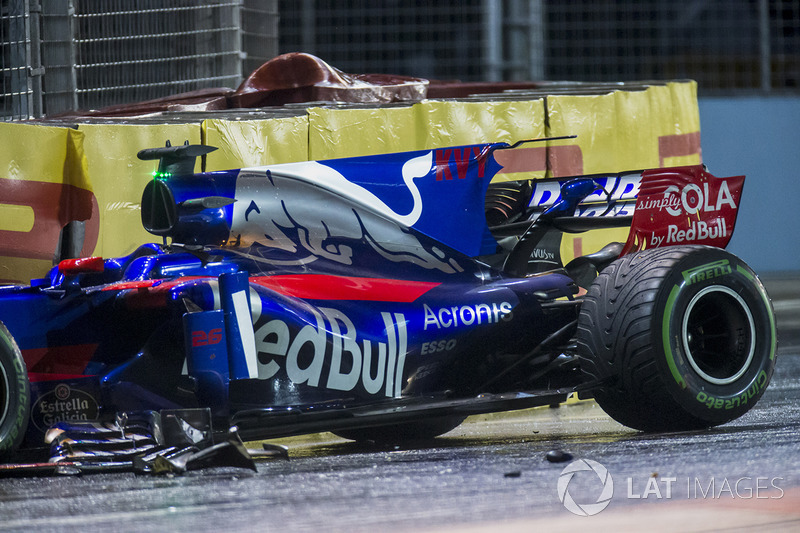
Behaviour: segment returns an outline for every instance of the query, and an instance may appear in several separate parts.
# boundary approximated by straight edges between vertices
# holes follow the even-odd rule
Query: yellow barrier
[[[162,146],[168,138],[173,144],[202,143],[220,147],[205,158],[207,171],[307,160],[325,159],[488,142],[513,142],[547,136],[578,135],[576,139],[528,145],[496,155],[504,168],[495,179],[532,179],[701,163],[699,119],[695,82],[672,82],[628,90],[624,88],[593,95],[554,95],[517,100],[477,101],[435,100],[412,105],[371,108],[308,108],[304,115],[258,120],[232,121],[208,118],[201,124],[80,124],[78,130],[0,122],[0,281],[22,281],[43,275],[51,265],[62,227],[71,220],[85,220],[86,236],[82,255],[119,256],[154,238],[141,228],[139,209],[141,194],[154,169],[154,161],[139,161],[135,155],[141,149]],[[625,240],[625,230],[568,236],[562,241],[562,259],[566,261],[578,254],[592,252],[611,240]],[[28,198],[38,198],[36,206]]]
[[[547,97],[548,136],[578,135],[573,141],[559,141],[557,150],[567,151],[560,156],[549,154],[554,163],[548,166],[552,175],[557,177],[578,174],[615,173],[621,171],[701,163],[699,119],[695,82],[672,82],[662,85],[651,85],[641,90],[625,91],[617,90],[597,95],[560,95]],[[576,235],[564,235],[561,248],[561,259],[566,262],[578,255],[595,252],[611,241],[625,241],[628,229],[612,229]]]
[[[216,119],[208,119],[203,122],[203,144],[219,148],[206,156],[206,171],[211,171],[302,161],[308,160],[309,149],[308,134],[308,117],[304,116],[258,120],[231,121]]]
[[[96,198],[100,209],[99,220],[100,231],[96,246],[89,254],[107,257],[122,255],[130,252],[141,243],[154,241],[155,237],[144,230],[141,223],[140,206],[142,191],[155,170],[153,161],[140,161],[136,155],[141,149],[164,146],[168,139],[173,145],[182,144],[187,139],[192,145],[201,143],[199,124],[142,125],[138,124],[80,124],[79,130],[83,135],[83,149]]]
[[[403,106],[366,109],[348,109],[312,108],[308,109],[309,129],[308,152],[309,160],[319,160],[415,150],[421,148],[421,140],[414,116],[414,106]]]
[[[449,101],[426,101],[410,106],[358,109],[312,108],[308,109],[309,125],[309,159],[318,160],[437,148],[449,146],[493,142],[514,142],[524,139],[538,138],[544,136],[544,112],[543,99],[529,101],[471,102]]]
[[[86,189],[74,190],[71,185],[79,187],[87,185],[84,180],[73,172],[65,180],[65,168],[72,135],[69,129],[8,123],[0,123],[0,203],[0,281],[16,281],[42,276],[52,265],[52,260],[59,242],[62,227],[71,219],[87,215],[85,211],[77,212],[64,200],[68,198],[86,197]]]
[[[699,120],[695,82],[672,82],[664,85],[651,85],[642,90],[626,91],[612,91],[599,95],[560,95],[547,97],[548,136],[578,135],[570,144],[580,148],[583,173],[590,174],[700,163]],[[556,171],[555,176],[569,174]]]
[[[654,123],[655,134],[658,138],[659,146],[659,167],[690,165],[702,164],[700,136],[700,127],[699,110],[697,102],[697,86],[695,82],[671,82],[665,87],[658,87],[656,92],[663,93],[661,97],[664,107],[671,106],[671,113],[666,116],[672,120],[664,120]]]
[[[513,143],[520,140],[538,138],[544,134],[544,108],[542,99],[524,101],[471,102],[449,101],[427,101],[418,105],[418,119],[424,132],[425,144],[420,148],[434,148],[452,145],[470,144],[490,142],[504,142]]]

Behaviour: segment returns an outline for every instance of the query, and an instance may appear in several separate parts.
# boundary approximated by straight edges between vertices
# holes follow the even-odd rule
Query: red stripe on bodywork
[[[164,280],[154,280],[138,280],[112,283],[102,288],[102,291],[121,290],[148,288]]]
[[[118,291],[133,289],[148,289],[152,288],[161,291],[166,290],[188,281],[194,281],[200,279],[214,279],[208,276],[187,276],[174,279],[156,279],[138,280],[119,282],[115,282],[107,285],[102,288],[103,291],[117,290]]]
[[[29,374],[68,374],[81,375],[96,351],[98,344],[90,344],[59,346],[21,350],[24,359],[28,370]]]
[[[206,276],[188,276],[175,279],[169,279],[145,280],[114,283],[106,286],[101,290],[113,290],[124,291],[121,298],[130,309],[158,309],[167,306],[169,291],[182,284],[189,284],[196,281],[209,282],[217,279]]]
[[[411,303],[441,283],[374,278],[367,278],[325,275],[310,275],[286,275],[251,277],[250,281],[284,295],[305,299],[322,300],[354,300]]]

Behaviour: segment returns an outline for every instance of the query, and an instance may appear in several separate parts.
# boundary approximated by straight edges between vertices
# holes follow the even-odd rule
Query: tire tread
[[[596,390],[595,399],[608,414],[624,425],[645,431],[705,428],[709,423],[686,412],[670,394],[653,356],[652,320],[653,312],[662,282],[685,257],[703,247],[699,246],[682,246],[648,250],[620,258],[600,273],[588,291],[581,309],[577,335],[578,355],[582,371],[591,379],[610,381],[611,385]]]

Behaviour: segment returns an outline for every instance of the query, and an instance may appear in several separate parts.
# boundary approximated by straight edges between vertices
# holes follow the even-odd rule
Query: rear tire
[[[343,438],[360,442],[372,441],[381,444],[397,444],[410,441],[431,439],[448,432],[460,425],[466,417],[460,416],[453,416],[449,417],[439,417],[390,425],[332,431],[334,434]]]
[[[595,400],[612,418],[627,426],[644,431],[671,431],[697,429],[725,423],[746,413],[764,392],[774,371],[776,348],[775,321],[771,303],[761,283],[751,269],[737,257],[721,249],[702,246],[682,246],[647,250],[620,258],[607,267],[590,286],[580,313],[577,338],[581,370],[591,379],[601,380],[603,385],[595,391]]]
[[[18,449],[24,438],[28,423],[30,408],[30,386],[24,361],[17,345],[7,328],[0,321],[0,461],[7,460]]]

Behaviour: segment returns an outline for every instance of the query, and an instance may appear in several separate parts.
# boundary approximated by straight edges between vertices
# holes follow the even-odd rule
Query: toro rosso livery
[[[65,259],[45,278],[0,290],[0,450],[6,458],[20,448],[62,443],[55,433],[98,434],[97,443],[136,420],[144,420],[142,434],[157,441],[167,432],[153,421],[169,414],[200,448],[225,439],[218,430],[234,426],[249,440],[326,430],[357,440],[393,441],[436,436],[453,428],[470,414],[550,404],[576,392],[593,397],[618,422],[647,431],[694,429],[723,423],[744,414],[765,391],[774,367],[776,336],[771,304],[759,280],[745,263],[723,250],[733,230],[744,177],[716,178],[699,166],[490,184],[500,167],[493,155],[515,147],[500,143],[192,174],[196,157],[214,150],[213,146],[168,146],[141,151],[139,158],[159,160],[159,169],[144,191],[141,208],[144,227],[164,242],[144,245],[127,257]],[[564,262],[560,255],[563,234],[630,226],[628,239]]]

